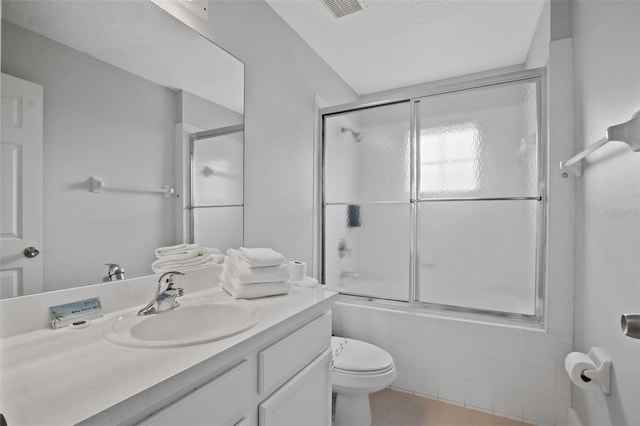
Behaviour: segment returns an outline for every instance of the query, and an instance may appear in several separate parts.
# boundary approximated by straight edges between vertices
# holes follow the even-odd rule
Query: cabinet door
[[[259,426],[331,426],[331,365],[332,355],[331,350],[327,350],[313,361],[298,374],[279,389],[259,406]]]
[[[146,426],[205,425],[220,426],[232,426],[244,420],[242,413],[245,409],[255,388],[256,378],[252,376],[247,359],[214,379],[200,388],[195,390],[181,399],[165,408],[139,424]]]

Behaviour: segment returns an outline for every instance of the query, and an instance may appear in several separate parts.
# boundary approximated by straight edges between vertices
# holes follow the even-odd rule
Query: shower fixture
[[[360,132],[357,132],[351,128],[341,127],[341,132],[350,132],[355,142],[357,143],[361,142],[362,138],[362,136]]]

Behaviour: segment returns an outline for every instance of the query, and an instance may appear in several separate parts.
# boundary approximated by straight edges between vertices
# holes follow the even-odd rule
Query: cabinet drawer
[[[259,353],[258,389],[260,393],[267,394],[283,384],[296,374],[330,346],[331,326],[331,312],[328,312]]]
[[[332,353],[328,348],[326,351],[262,403],[259,406],[259,426],[331,426],[331,369]]]
[[[255,389],[255,376],[252,376],[247,359],[238,364],[201,387],[188,394],[181,399],[158,412],[139,424],[144,426],[181,425],[234,425],[242,419],[242,413],[249,402]]]

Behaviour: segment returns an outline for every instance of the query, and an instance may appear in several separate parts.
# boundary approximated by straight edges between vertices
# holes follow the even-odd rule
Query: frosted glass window
[[[232,207],[219,207],[201,208],[193,209],[194,242],[201,246],[217,248],[225,253],[228,248],[237,248],[243,245],[243,206],[234,206]]]
[[[193,147],[193,202],[195,206],[230,205],[243,203],[243,131],[232,133],[195,141]]]
[[[420,198],[479,197],[517,197],[538,195],[538,132],[537,87],[535,82],[509,83],[421,98],[419,102],[419,175],[418,189]]]
[[[537,266],[536,262],[538,213],[539,201],[442,201],[421,203],[419,207],[418,221],[419,225],[418,296],[420,301],[453,306],[530,315],[535,313]]]
[[[370,108],[326,117],[324,122],[325,178],[324,196],[327,203],[344,202],[398,201],[408,201],[410,188],[410,142],[409,137],[410,115],[409,102]]]
[[[331,205],[325,207],[325,267],[324,276],[328,289],[356,295],[361,295],[398,300],[409,300],[410,260],[410,215],[411,205],[402,204],[350,205]]]

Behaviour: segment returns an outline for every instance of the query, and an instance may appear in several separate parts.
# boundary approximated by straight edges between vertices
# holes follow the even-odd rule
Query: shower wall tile
[[[367,305],[337,302],[334,309],[334,335],[342,328],[342,335],[370,342],[388,351],[393,356],[399,375],[392,388],[492,413],[501,416],[542,425],[555,425],[550,418],[566,419],[562,412],[570,403],[570,383],[564,369],[564,358],[571,350],[571,332],[546,332],[514,327],[448,319]],[[565,292],[563,297],[571,297]],[[543,408],[551,413],[543,413]]]
[[[528,367],[524,369],[524,388],[531,392],[552,397],[556,396],[556,381],[557,377],[556,370],[552,369],[533,367]]]
[[[491,412],[493,404],[492,391],[492,385],[490,384],[471,381],[465,381],[465,406],[479,410]]]
[[[521,364],[512,363],[496,360],[493,361],[493,383],[499,386],[517,390],[521,390],[523,385],[523,369]]]
[[[552,333],[546,333],[526,330],[524,337],[524,365],[538,367],[554,369],[556,360],[556,347],[557,341],[556,334]]]
[[[414,386],[415,393],[421,395],[430,397],[436,399],[438,398],[438,375],[437,370],[425,370],[419,368],[415,370],[414,375],[415,379]]]
[[[555,425],[556,404],[554,398],[533,393],[525,392],[524,394],[523,407],[524,421],[527,422],[541,423],[547,425]]]
[[[522,392],[516,391],[510,388],[506,388],[494,385],[493,390],[493,412],[496,414],[505,414],[520,420],[523,419],[523,409]]]
[[[461,378],[439,374],[438,381],[439,385],[438,398],[445,401],[460,405],[464,405],[465,399],[465,381]]]

